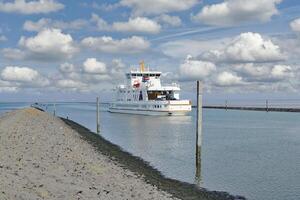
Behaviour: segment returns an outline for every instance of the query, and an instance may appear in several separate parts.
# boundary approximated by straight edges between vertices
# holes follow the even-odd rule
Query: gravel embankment
[[[208,191],[192,184],[182,182],[164,177],[160,172],[150,166],[147,162],[124,151],[118,146],[111,143],[99,135],[93,133],[79,124],[70,120],[58,118],[33,108],[28,108],[7,113],[0,118],[0,200],[13,199],[91,199],[107,199],[111,200],[126,199],[157,199],[161,200],[168,199],[209,200],[240,200],[245,198],[237,196],[232,196],[225,192]]]
[[[32,108],[10,112],[0,118],[0,200],[12,199],[95,199],[176,199],[166,192],[160,190],[156,187],[144,181],[143,177],[139,176],[127,169],[122,168],[117,162],[100,153],[74,130],[67,125],[60,119]]]

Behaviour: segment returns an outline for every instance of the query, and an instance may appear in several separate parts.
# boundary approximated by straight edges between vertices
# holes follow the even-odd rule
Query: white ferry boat
[[[160,78],[162,73],[158,71],[150,71],[149,69],[145,70],[144,62],[140,62],[140,70],[134,70],[126,73],[127,85],[119,85],[116,89],[116,95],[115,99],[111,104],[110,102],[109,111],[115,113],[139,114],[146,115],[165,115],[169,116],[174,115],[184,115],[188,114],[191,110],[191,100],[180,100],[180,87],[175,82],[171,85],[162,86]]]

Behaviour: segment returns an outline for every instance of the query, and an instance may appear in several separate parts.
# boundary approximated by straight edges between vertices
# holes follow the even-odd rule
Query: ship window
[[[137,74],[138,77],[141,77],[143,75],[141,74]]]

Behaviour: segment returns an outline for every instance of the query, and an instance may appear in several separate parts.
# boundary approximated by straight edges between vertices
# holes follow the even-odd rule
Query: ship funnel
[[[142,61],[138,64],[140,64],[140,70],[141,72],[145,71],[145,65],[144,61]]]

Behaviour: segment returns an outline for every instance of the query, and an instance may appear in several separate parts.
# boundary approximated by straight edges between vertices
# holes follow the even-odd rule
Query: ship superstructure
[[[140,70],[132,70],[128,73],[126,73],[126,78],[127,84],[123,85],[119,85],[116,89],[116,96],[114,101],[110,105],[109,110],[110,112],[125,113],[133,114],[154,115],[185,115],[191,111],[191,101],[187,100],[180,100],[180,88],[178,84],[174,83],[170,85],[162,85],[161,80],[161,71],[151,71],[145,68],[144,62],[140,62]]]

